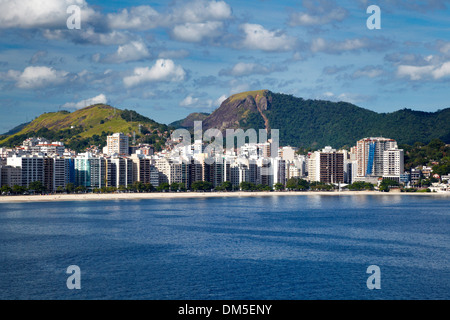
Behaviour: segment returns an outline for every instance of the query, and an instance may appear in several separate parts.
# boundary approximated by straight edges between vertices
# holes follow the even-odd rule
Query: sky
[[[239,92],[264,89],[307,99],[318,99],[349,102],[376,112],[392,112],[404,108],[433,112],[450,106],[450,0],[421,0],[335,1],[331,0],[279,1],[265,0],[237,1],[194,0],[190,1],[64,0],[0,0],[0,134],[43,113],[61,110],[73,111],[95,103],[105,103],[121,109],[132,109],[159,122],[167,124],[185,117],[192,112],[213,112],[228,96]],[[377,5],[381,12],[377,18],[374,11],[367,10],[370,5]],[[379,22],[380,29],[368,28],[368,24]]]

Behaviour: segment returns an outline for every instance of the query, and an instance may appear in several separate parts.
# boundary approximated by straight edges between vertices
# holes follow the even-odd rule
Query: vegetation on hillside
[[[411,168],[426,166],[432,167],[433,173],[436,173],[440,175],[445,175],[450,173],[450,145],[447,145],[439,139],[434,139],[426,145],[420,142],[417,142],[412,145],[403,144],[398,147],[404,149],[405,159],[405,169],[408,170]]]
[[[130,142],[134,134],[137,142],[153,144],[156,150],[161,150],[169,134],[168,127],[164,124],[160,124],[153,120],[139,114],[135,111],[131,110],[122,110],[101,104],[97,104],[71,113],[67,111],[52,112],[43,114],[27,125],[18,132],[11,135],[0,138],[0,146],[12,147],[21,145],[24,140],[30,137],[41,137],[53,141],[63,141],[67,147],[76,151],[80,152],[91,146],[104,147],[106,143],[107,136],[117,132],[121,132],[130,136]]]
[[[271,93],[272,101],[270,108],[265,113],[269,120],[270,127],[280,129],[280,144],[301,147],[321,148],[327,145],[337,148],[354,145],[358,139],[373,136],[382,136],[392,138],[401,143],[407,143],[411,144],[417,142],[427,143],[436,137],[450,144],[450,108],[433,113],[420,112],[407,109],[400,110],[392,113],[378,113],[344,102],[333,102],[318,100],[307,100],[284,94]]]

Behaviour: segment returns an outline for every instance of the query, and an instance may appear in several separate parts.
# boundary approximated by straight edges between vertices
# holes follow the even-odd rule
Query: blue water
[[[416,196],[318,196],[295,196],[158,200],[64,202],[46,203],[0,203],[0,299],[167,299],[171,300],[244,299],[450,299],[450,197]],[[68,290],[66,268],[77,264],[81,270],[81,290]],[[369,290],[365,282],[369,276],[366,272],[368,265],[378,265],[381,271],[381,289]]]

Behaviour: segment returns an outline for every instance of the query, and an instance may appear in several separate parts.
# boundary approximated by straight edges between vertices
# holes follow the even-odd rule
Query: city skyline
[[[0,1],[0,76],[0,112],[0,134],[43,113],[65,109],[73,111],[93,103],[106,103],[116,107],[132,109],[159,122],[166,124],[184,117],[191,112],[211,112],[228,96],[241,91],[265,89],[306,98],[349,102],[377,112],[393,112],[405,107],[425,111],[435,111],[446,107],[449,96],[447,86],[450,73],[450,44],[447,40],[449,1],[439,0],[424,3],[420,1],[340,1],[208,1],[204,0],[164,2],[160,1],[46,1],[44,6],[37,1]],[[369,30],[365,24],[368,18],[367,7],[374,4],[381,8],[381,30]],[[77,4],[81,9],[81,29],[67,29],[69,4]]]

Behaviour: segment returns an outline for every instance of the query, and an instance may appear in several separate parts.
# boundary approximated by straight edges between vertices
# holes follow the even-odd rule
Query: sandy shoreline
[[[173,192],[161,193],[125,193],[103,194],[66,194],[44,195],[31,195],[9,196],[0,196],[0,203],[17,202],[41,202],[64,201],[84,201],[95,200],[99,201],[110,200],[127,200],[150,199],[165,199],[188,198],[201,198],[224,197],[248,197],[271,196],[312,196],[316,195],[327,196],[369,195],[389,196],[398,195],[445,196],[450,196],[450,192],[446,193],[408,193],[388,192],[388,193],[373,191],[352,191],[332,192],[310,191],[300,192],[293,191],[291,192],[212,192],[189,192],[177,193]]]

